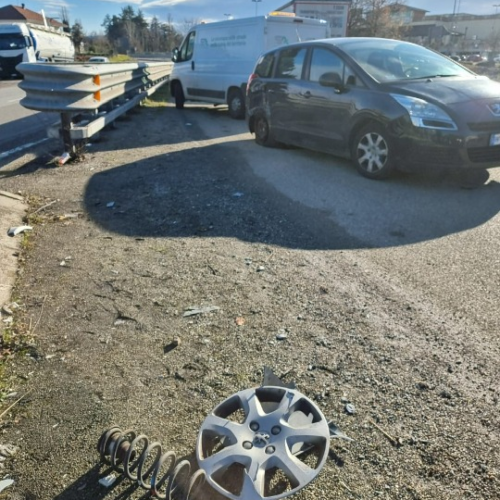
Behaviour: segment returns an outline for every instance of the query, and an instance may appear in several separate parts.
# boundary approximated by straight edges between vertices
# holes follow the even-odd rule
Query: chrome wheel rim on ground
[[[205,472],[207,482],[218,492],[230,499],[243,500],[280,499],[294,494],[312,481],[318,475],[328,456],[330,440],[330,433],[327,421],[318,407],[308,398],[296,390],[280,387],[267,386],[241,391],[230,397],[216,407],[203,423],[198,434],[196,453],[199,466]]]

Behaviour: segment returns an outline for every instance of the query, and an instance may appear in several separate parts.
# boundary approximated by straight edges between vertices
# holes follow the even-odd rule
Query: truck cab
[[[36,62],[36,57],[35,51],[29,31],[25,25],[21,24],[0,25],[0,75],[3,77],[8,77],[16,73],[15,67],[22,62]]]

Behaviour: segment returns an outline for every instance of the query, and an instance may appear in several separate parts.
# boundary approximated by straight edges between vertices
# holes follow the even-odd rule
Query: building
[[[44,26],[46,25],[58,29],[64,29],[66,26],[62,23],[54,19],[48,18],[41,14],[25,8],[25,4],[21,4],[21,6],[8,5],[0,8],[0,24],[21,23],[27,23]]]
[[[421,21],[412,23],[407,35],[408,40],[451,54],[500,53],[500,14],[482,16],[470,14],[461,13],[457,14],[437,15],[427,16]]]
[[[400,3],[396,2],[387,6],[382,9],[387,10],[390,17],[392,21],[405,25],[407,25],[416,22],[422,21],[428,11],[423,9],[416,8]]]
[[[323,19],[329,22],[331,37],[341,37],[347,35],[347,30],[351,0],[292,0],[275,10],[286,12],[290,12],[294,13],[298,16],[319,19]]]

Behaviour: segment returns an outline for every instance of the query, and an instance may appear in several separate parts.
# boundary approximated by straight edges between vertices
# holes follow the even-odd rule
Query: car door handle
[[[192,60],[191,65],[192,70],[196,69],[195,68],[195,62],[193,61]]]
[[[299,95],[305,98],[310,98],[312,95],[310,91],[305,91],[307,92],[300,92]]]

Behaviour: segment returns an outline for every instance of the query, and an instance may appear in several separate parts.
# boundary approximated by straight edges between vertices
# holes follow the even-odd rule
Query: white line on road
[[[0,153],[0,159],[6,158],[7,157],[13,154],[24,150],[25,149],[38,145],[48,140],[50,138],[45,138],[36,142],[26,144],[13,149],[5,152]]]

